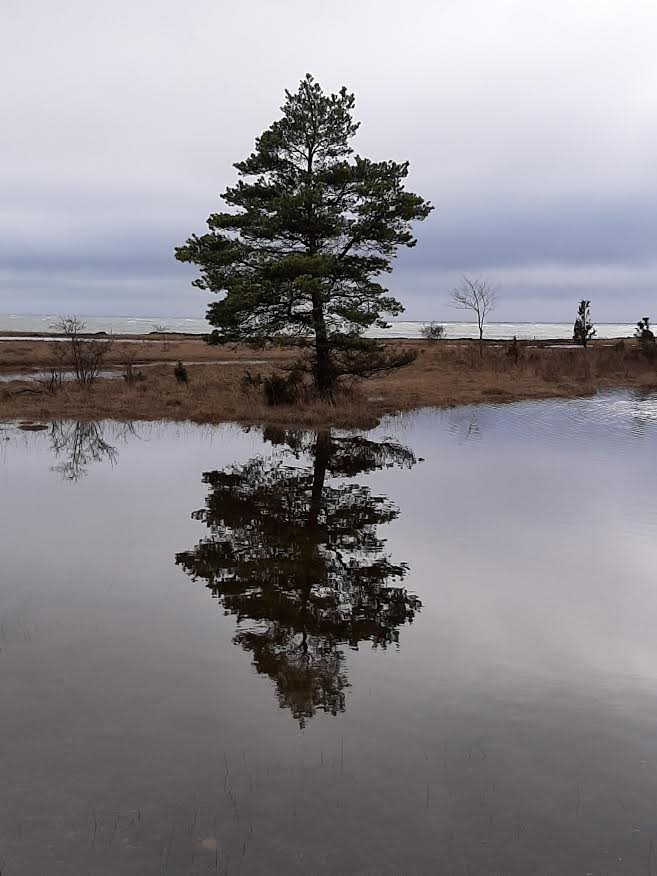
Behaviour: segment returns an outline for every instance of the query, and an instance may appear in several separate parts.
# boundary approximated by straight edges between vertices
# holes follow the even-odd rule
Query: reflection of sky
[[[428,625],[441,632],[427,645],[442,666],[448,665],[457,672],[488,672],[494,665],[525,676],[535,673],[577,681],[590,672],[609,674],[613,679],[631,673],[657,678],[657,647],[654,635],[657,613],[654,573],[657,557],[657,506],[651,477],[657,452],[657,397],[621,393],[574,401],[471,407],[419,415],[402,435],[426,461],[418,470],[396,478],[398,486],[393,495],[404,510],[399,520],[391,525],[409,557],[412,569],[407,586],[419,588],[426,606],[417,626]],[[420,648],[420,635],[408,638],[408,648]]]
[[[410,563],[405,585],[421,597],[424,609],[400,631],[399,648],[374,651],[366,643],[345,655],[350,689],[348,708],[336,718],[317,714],[302,732],[275,703],[269,680],[256,674],[233,638],[235,625],[199,582],[193,583],[174,563],[175,553],[197,543],[203,526],[189,516],[206,501],[201,473],[267,453],[257,430],[141,424],[131,436],[107,428],[104,439],[117,448],[116,463],[92,461],[76,484],[63,480],[49,451],[49,433],[4,432],[0,461],[0,679],[9,708],[0,714],[4,792],[0,805],[0,831],[20,872],[49,873],[53,859],[37,857],[53,848],[74,872],[149,873],[161,865],[166,836],[171,839],[170,871],[183,873],[203,836],[218,837],[232,872],[247,849],[250,872],[468,873],[523,873],[615,872],[608,862],[622,857],[628,872],[642,872],[654,823],[657,752],[654,691],[657,674],[656,512],[652,481],[656,450],[654,401],[622,394],[587,400],[426,412],[382,424],[378,436],[392,434],[426,460],[409,470],[392,468],[354,479],[400,506],[400,517],[379,529],[394,562]],[[93,850],[88,841],[91,807],[101,836]],[[129,818],[140,811],[138,843]]]
[[[656,451],[657,395],[613,393],[589,399],[461,408],[390,421],[377,429],[378,436],[393,434],[425,460],[413,470],[387,470],[355,479],[388,496],[402,508],[399,519],[384,527],[393,561],[410,563],[411,571],[406,583],[426,604],[413,632],[402,631],[403,658],[424,647],[440,654],[444,672],[488,672],[491,665],[504,665],[510,673],[566,674],[574,679],[589,672],[657,676],[657,650],[652,633],[657,619],[657,598],[652,579],[656,556],[657,506],[651,483]],[[231,427],[190,430],[186,427],[143,426],[134,439],[124,436],[113,442],[119,453],[117,469],[93,462],[75,492],[64,492],[64,504],[98,503],[97,514],[78,524],[94,532],[97,518],[109,522],[116,542],[129,538],[124,570],[131,575],[140,540],[152,541],[152,552],[164,538],[176,549],[191,545],[200,534],[188,521],[189,513],[204,504],[200,473],[271,449],[258,447],[258,430],[246,435]],[[0,481],[9,500],[3,506],[25,514],[37,492],[42,513],[62,505],[62,487],[48,470],[48,433],[36,433],[4,441]],[[6,561],[10,569],[36,536],[27,528],[13,535]],[[55,557],[64,537],[58,521],[38,533],[39,544]],[[191,536],[184,540],[179,534],[182,524]],[[102,484],[102,503],[93,484]],[[143,477],[148,477],[148,494],[143,494]],[[100,548],[93,538],[89,553]]]

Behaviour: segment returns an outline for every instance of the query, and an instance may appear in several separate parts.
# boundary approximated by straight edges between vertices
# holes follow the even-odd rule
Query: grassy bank
[[[45,342],[0,342],[0,374],[21,373],[20,379],[0,384],[0,420],[96,419],[139,420],[190,420],[200,422],[236,421],[247,424],[370,426],[383,414],[429,406],[441,407],[484,402],[505,402],[523,399],[578,396],[613,387],[657,388],[657,359],[645,356],[635,342],[595,343],[586,350],[522,343],[517,362],[506,343],[488,343],[481,358],[475,341],[447,342],[392,341],[388,343],[416,350],[418,359],[411,365],[394,373],[345,388],[334,404],[312,400],[296,406],[267,407],[259,390],[244,391],[242,384],[245,371],[266,375],[281,369],[298,355],[294,350],[277,347],[255,351],[245,347],[210,347],[196,338],[178,338],[165,343],[151,341],[135,344],[115,343],[104,367],[120,371],[130,358],[136,371],[142,366],[143,379],[129,385],[122,379],[99,379],[89,390],[67,382],[54,394],[28,374],[45,367],[49,348]],[[189,384],[179,384],[174,377],[174,363],[180,359],[188,364]]]

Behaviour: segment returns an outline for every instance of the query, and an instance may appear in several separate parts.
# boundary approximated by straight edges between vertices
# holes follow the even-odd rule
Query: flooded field
[[[0,871],[2,875],[109,874],[655,874],[657,855],[657,396],[622,392],[589,399],[474,407],[390,419],[370,433],[309,433],[171,424],[55,423],[35,432],[6,423],[0,431],[0,776]]]

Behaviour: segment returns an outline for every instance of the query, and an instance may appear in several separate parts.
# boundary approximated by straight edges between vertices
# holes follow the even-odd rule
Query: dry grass
[[[600,389],[614,387],[657,387],[657,359],[646,358],[634,341],[626,341],[621,344],[597,343],[586,349],[520,343],[521,356],[517,364],[508,352],[510,344],[505,343],[487,344],[481,358],[475,342],[421,344],[416,348],[420,351],[416,361],[406,369],[381,379],[372,380],[368,385],[368,394],[381,396],[387,404],[406,410],[423,406],[444,407],[490,401],[511,401],[536,398],[572,397],[590,394]]]
[[[293,407],[267,407],[259,390],[243,391],[241,384],[246,366],[234,365],[188,365],[189,384],[179,384],[174,377],[173,364],[155,366],[144,371],[144,379],[129,385],[122,379],[99,379],[89,390],[67,381],[55,394],[44,391],[26,380],[0,385],[0,420],[22,419],[32,421],[49,420],[55,418],[137,420],[189,420],[197,422],[233,421],[248,424],[264,423],[308,427],[330,423],[337,426],[370,426],[376,423],[376,413],[363,407],[360,396],[351,392],[342,393],[337,405],[316,400]],[[264,374],[273,371],[272,365],[250,367]]]
[[[145,345],[123,345],[131,351],[139,347],[136,363],[161,362],[144,370],[144,380],[129,386],[122,380],[100,380],[88,391],[68,382],[54,395],[24,381],[0,384],[0,419],[46,420],[56,418],[138,420],[190,420],[198,422],[234,421],[249,424],[273,424],[312,427],[325,425],[364,427],[372,425],[384,413],[424,407],[585,395],[606,387],[657,387],[657,360],[646,357],[633,342],[611,346],[596,343],[586,351],[525,344],[518,364],[507,352],[508,344],[487,344],[482,359],[474,342],[389,342],[418,351],[416,362],[404,369],[344,390],[334,404],[314,400],[291,407],[267,407],[258,391],[243,392],[241,383],[245,370],[267,374],[294,358],[297,352],[276,347],[256,352],[244,347],[231,349],[208,347],[199,339],[172,341],[166,351],[159,342]],[[43,367],[47,351],[45,343],[0,342],[0,363],[6,370]],[[174,378],[172,361],[207,362],[188,366],[189,384],[178,384]],[[112,352],[112,364],[125,361],[126,350],[116,345]],[[256,358],[265,360],[264,364],[247,366],[245,361]]]
[[[262,350],[255,350],[242,346],[231,344],[222,347],[208,345],[199,337],[173,337],[164,342],[145,337],[136,338],[130,341],[117,339],[113,341],[105,363],[109,367],[119,367],[132,357],[135,365],[177,361],[212,362],[263,359],[274,361],[289,358],[292,353],[288,350],[272,346]],[[0,342],[0,373],[10,373],[44,368],[51,357],[50,342],[13,340]]]

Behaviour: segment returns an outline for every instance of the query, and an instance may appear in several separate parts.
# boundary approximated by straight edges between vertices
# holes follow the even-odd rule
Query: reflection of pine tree
[[[203,480],[211,487],[204,509],[192,515],[207,525],[211,533],[192,550],[178,554],[175,561],[191,576],[204,579],[227,613],[236,615],[239,625],[235,641],[252,653],[257,670],[270,676],[276,685],[280,705],[288,707],[301,723],[318,709],[336,714],[344,709],[344,688],[348,685],[341,646],[346,643],[355,649],[365,639],[382,648],[398,641],[398,627],[412,620],[421,603],[399,585],[407,570],[406,564],[392,564],[382,551],[386,542],[377,535],[377,527],[394,519],[399,511],[386,497],[373,495],[367,487],[343,479],[391,465],[414,465],[414,454],[394,442],[373,442],[361,437],[336,437],[321,431],[309,441],[298,433],[269,432],[265,437],[287,449],[270,458],[256,458],[239,467],[206,473]],[[312,463],[303,465],[307,454]]]

